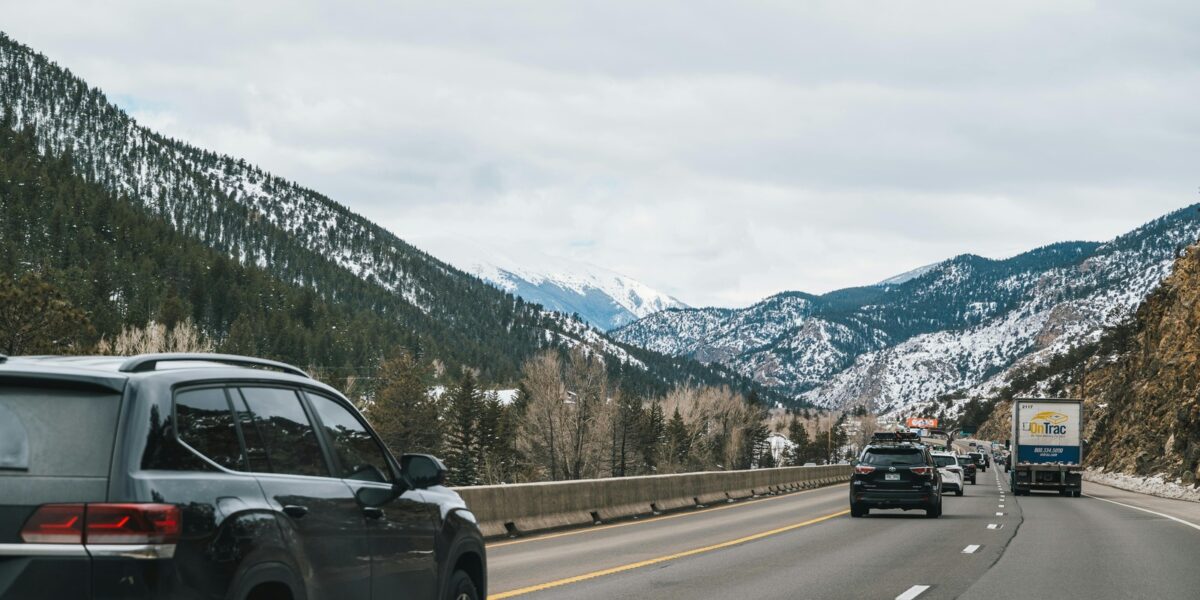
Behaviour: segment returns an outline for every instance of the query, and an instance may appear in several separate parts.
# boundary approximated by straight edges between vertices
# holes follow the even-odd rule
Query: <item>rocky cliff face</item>
[[[1173,273],[1139,308],[1130,323],[1108,331],[1098,342],[1059,362],[1058,369],[1046,369],[1005,392],[1006,396],[1044,396],[1083,397],[1085,401],[1085,439],[1089,440],[1086,465],[1134,475],[1159,475],[1195,486],[1200,460],[1200,244],[1190,248],[1176,262]],[[999,402],[980,436],[996,439],[1007,439],[1010,403]]]

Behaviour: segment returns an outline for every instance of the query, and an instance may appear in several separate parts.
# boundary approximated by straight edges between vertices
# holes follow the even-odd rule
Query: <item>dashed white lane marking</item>
[[[914,585],[896,598],[895,600],[913,600],[932,587],[928,585]]]
[[[1006,514],[1003,512],[996,512],[996,516],[1003,516]]]
[[[1169,515],[1143,508],[1085,494],[1082,494],[1086,497],[1103,501],[1162,517],[1179,523],[1200,531],[1200,525]]]
[[[978,551],[981,546],[979,545],[968,545],[963,549],[962,553],[967,554],[972,554]]]
[[[994,524],[988,524],[987,528],[990,530],[995,530],[999,529],[1003,526],[1002,525],[992,523]]]
[[[1005,508],[1005,505],[1004,504],[1000,504],[999,503],[998,508]]]

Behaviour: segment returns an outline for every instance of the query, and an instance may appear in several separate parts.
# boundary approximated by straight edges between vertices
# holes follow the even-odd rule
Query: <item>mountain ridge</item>
[[[817,296],[796,292],[781,293],[746,308],[723,312],[706,309],[664,311],[612,332],[615,338],[665,353],[722,363],[762,383],[821,406],[838,409],[864,405],[882,412],[902,412],[922,403],[930,408],[939,397],[952,393],[983,393],[1003,383],[1006,372],[1024,359],[1042,360],[1078,341],[1085,341],[1129,311],[1167,275],[1174,253],[1200,236],[1197,205],[1172,212],[1108,242],[1069,241],[1047,245],[1000,260],[962,253],[899,283],[848,288]],[[804,303],[788,314],[773,313],[769,307],[785,298],[804,298]]]

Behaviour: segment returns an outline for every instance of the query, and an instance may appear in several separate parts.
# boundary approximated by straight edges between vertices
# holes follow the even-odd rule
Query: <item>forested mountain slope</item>
[[[522,362],[541,348],[593,344],[609,357],[609,368],[631,387],[660,391],[676,383],[728,383],[744,389],[747,381],[727,371],[618,344],[579,322],[503,292],[432,257],[326,197],[232,157],[214,154],[159,135],[141,126],[107,100],[105,95],[39,54],[0,33],[0,107],[10,175],[1,184],[4,275],[46,270],[94,315],[98,334],[112,334],[123,324],[141,325],[178,299],[207,333],[224,342],[245,335],[258,353],[360,374],[368,373],[386,348],[415,347],[453,368],[462,365],[478,368],[485,383],[515,382]],[[61,190],[87,188],[86,197],[66,196]],[[323,322],[313,311],[337,315]]]

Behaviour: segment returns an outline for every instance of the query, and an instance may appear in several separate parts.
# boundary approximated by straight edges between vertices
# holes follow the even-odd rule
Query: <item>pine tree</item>
[[[367,408],[366,415],[389,448],[396,454],[413,453],[440,454],[442,449],[442,424],[440,420],[440,401],[429,393],[429,368],[427,364],[416,360],[406,352],[400,350],[396,355],[382,364],[379,369],[378,384],[373,403]]]
[[[640,443],[643,471],[647,473],[657,473],[659,458],[666,439],[666,433],[667,427],[664,416],[661,401],[655,400],[651,404],[642,425]]]
[[[484,415],[485,404],[484,399],[471,370],[465,370],[455,386],[446,392],[446,458],[450,481],[456,485],[478,485],[481,481],[485,459],[485,449],[481,425],[481,420]]]
[[[793,414],[788,426],[788,438],[792,445],[788,452],[787,460],[791,466],[799,466],[805,464],[809,455],[809,451],[810,442],[807,430],[803,423],[796,415]]]
[[[77,308],[65,298],[61,290],[33,274],[26,274],[14,281],[0,274],[0,351],[6,355],[62,353],[81,350],[82,341],[95,333],[85,312]]]
[[[671,462],[680,470],[687,470],[690,463],[691,445],[691,439],[686,425],[677,406],[672,417],[667,425],[666,434]]]

